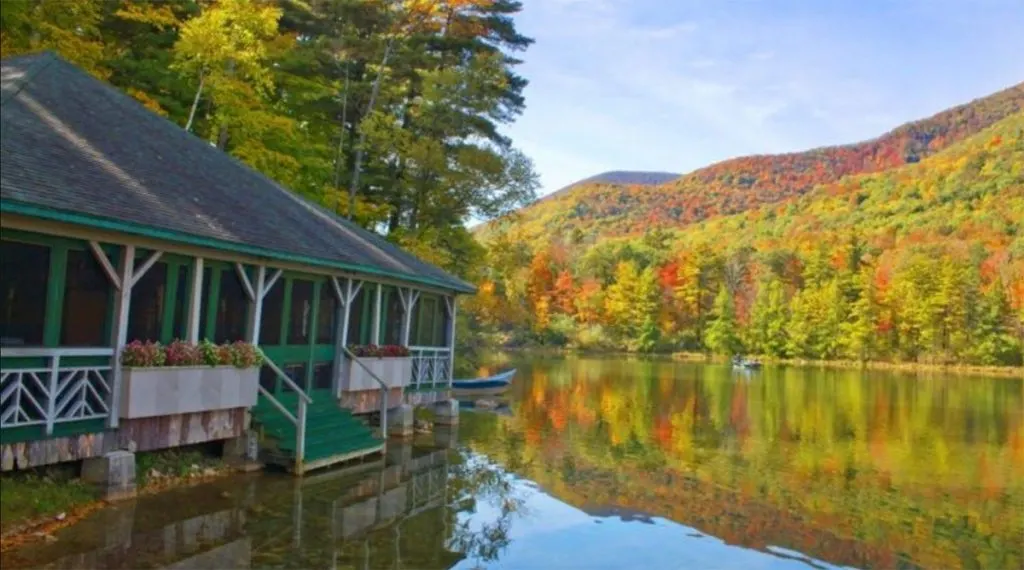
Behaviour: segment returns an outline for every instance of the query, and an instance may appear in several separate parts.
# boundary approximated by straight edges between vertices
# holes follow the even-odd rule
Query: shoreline
[[[38,516],[11,523],[10,528],[0,532],[0,552],[5,553],[39,541],[56,541],[55,532],[79,522],[95,512],[115,505],[173,489],[185,488],[220,479],[238,473],[237,469],[223,463],[216,466],[207,466],[199,469],[193,468],[186,473],[177,475],[164,474],[154,477],[149,473],[145,474],[138,483],[135,496],[119,501],[99,499],[72,506],[59,513]]]
[[[961,376],[979,376],[1018,379],[1024,379],[1024,367],[971,365],[967,364],[943,364],[911,362],[828,360],[784,359],[774,358],[751,354],[765,364],[791,366],[843,369],[863,369],[910,373],[938,373]],[[623,351],[610,351],[578,349],[561,347],[517,347],[495,349],[513,354],[530,354],[564,356],[615,357],[666,359],[689,362],[714,363],[728,363],[728,357],[683,351],[675,352],[638,353]]]

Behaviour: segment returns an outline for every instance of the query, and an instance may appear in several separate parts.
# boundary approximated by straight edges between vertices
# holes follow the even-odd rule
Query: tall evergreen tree
[[[732,356],[741,350],[736,323],[732,298],[726,287],[722,284],[715,298],[710,320],[705,335],[705,342],[708,349],[715,354]]]

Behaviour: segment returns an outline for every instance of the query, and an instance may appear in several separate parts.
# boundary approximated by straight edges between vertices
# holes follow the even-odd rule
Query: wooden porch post
[[[344,288],[342,288],[336,277],[332,277],[331,281],[337,298],[339,302],[339,318],[335,320],[340,328],[336,334],[336,344],[334,365],[335,393],[340,396],[341,390],[341,376],[345,359],[344,348],[348,346],[348,332],[351,316],[352,305],[362,286],[361,282],[356,282],[350,278],[346,278]]]
[[[344,349],[347,345],[347,339],[350,316],[349,308],[352,289],[352,278],[345,278],[345,288],[342,288],[337,278],[332,276],[331,281],[338,303],[336,311],[336,321],[334,368],[332,375],[334,394],[340,398],[341,392],[341,377],[345,358]]]
[[[410,338],[412,315],[416,307],[420,295],[419,291],[415,291],[411,288],[399,289],[400,298],[403,308],[403,316],[401,340],[401,344],[405,346],[409,346]]]
[[[371,343],[379,345],[380,344],[380,340],[382,309],[382,284],[377,282],[376,287],[372,324],[371,339]]]
[[[97,260],[118,292],[114,301],[114,318],[111,334],[111,341],[113,352],[111,366],[111,392],[109,397],[110,411],[107,424],[111,428],[117,428],[119,421],[120,387],[122,380],[121,354],[127,341],[132,289],[144,275],[161,258],[162,252],[158,251],[153,252],[136,271],[135,266],[135,245],[125,245],[122,249],[119,270],[115,270],[109,259],[98,242],[91,241],[89,245]]]
[[[456,301],[457,299],[455,295],[449,297],[445,297],[446,308],[450,318],[447,337],[449,350],[448,380],[450,385],[453,376],[455,352],[455,338],[457,307]]]
[[[119,419],[120,388],[122,380],[122,367],[120,363],[123,348],[127,343],[127,334],[131,297],[131,284],[134,266],[135,248],[131,245],[127,245],[122,248],[118,276],[119,283],[115,283],[119,290],[114,303],[114,325],[112,330],[113,358],[111,365],[112,375],[110,404],[110,414],[108,420],[108,426],[115,429],[118,425]]]
[[[199,342],[200,330],[200,311],[202,304],[203,276],[204,270],[204,261],[202,257],[196,257],[193,266],[193,272],[188,311],[187,321],[186,340],[193,343]]]
[[[248,342],[254,345],[259,345],[260,328],[262,315],[262,303],[265,292],[266,278],[266,266],[261,265],[257,268],[256,281],[254,284],[250,284],[247,276],[242,269],[241,264],[236,264],[236,268],[246,293],[249,297],[251,305],[251,309],[248,316],[247,329],[247,334]]]

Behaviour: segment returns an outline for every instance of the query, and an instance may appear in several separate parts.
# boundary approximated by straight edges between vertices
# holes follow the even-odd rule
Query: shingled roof
[[[177,125],[149,111],[132,98],[49,52],[0,60],[0,211],[24,214],[259,255],[263,257],[329,267],[428,285],[456,292],[473,292],[475,287],[406,252],[384,239],[302,198]]]

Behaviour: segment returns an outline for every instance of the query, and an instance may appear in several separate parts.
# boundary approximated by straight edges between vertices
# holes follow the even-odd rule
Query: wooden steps
[[[308,406],[304,456],[301,466],[296,464],[296,426],[268,399],[261,395],[255,407],[251,410],[253,421],[261,433],[262,445],[266,452],[266,462],[281,465],[298,474],[335,464],[362,458],[384,451],[384,441],[375,435],[370,428],[348,410],[341,408],[330,392],[315,392],[309,395],[314,399]],[[278,401],[298,418],[298,397],[293,392],[277,395]]]

